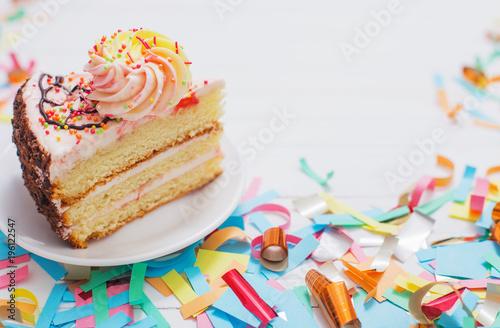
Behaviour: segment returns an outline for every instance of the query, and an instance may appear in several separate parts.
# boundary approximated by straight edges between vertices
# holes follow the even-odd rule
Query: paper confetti
[[[328,182],[333,176],[334,172],[332,171],[328,173],[327,174],[326,178],[322,178],[317,175],[309,166],[306,161],[305,158],[301,158],[300,161],[301,166],[301,170],[312,179],[322,186],[324,187],[328,186]]]

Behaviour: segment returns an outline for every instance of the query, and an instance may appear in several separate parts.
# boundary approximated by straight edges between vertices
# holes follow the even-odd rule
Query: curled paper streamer
[[[492,221],[496,224],[500,222],[500,203],[497,203],[494,207],[492,213]]]
[[[433,320],[440,316],[442,313],[447,311],[452,308],[458,299],[458,295],[454,292],[452,292],[423,305],[422,306],[422,311],[425,315],[427,317],[431,320]],[[464,292],[465,288],[460,288],[459,290],[460,296]]]
[[[35,295],[30,291],[26,289],[22,288],[16,288],[12,293],[12,295],[16,301],[16,305],[19,309],[21,313],[22,318],[26,321],[30,323],[35,324],[35,317],[34,310],[39,306],[38,301]],[[34,303],[33,304],[21,303],[18,299],[27,299]],[[33,306],[28,309],[29,304]],[[27,304],[28,306],[23,306]]]
[[[443,85],[442,78],[440,75],[436,75],[435,78],[435,84],[437,89],[438,103],[439,107],[441,107],[450,118],[454,118],[455,114],[460,110],[462,106],[458,104],[453,110],[450,106]]]
[[[179,272],[185,271],[184,269],[192,266],[195,264],[196,260],[195,248],[201,243],[198,241],[189,246],[179,253],[175,253],[174,255],[169,255],[159,259],[150,260],[145,262],[148,266],[146,273],[146,277],[160,277],[164,275],[174,269]],[[128,266],[131,268],[131,265]]]
[[[230,239],[237,238],[237,237],[248,238],[248,237],[244,231],[237,227],[228,227],[217,231],[211,234],[205,241],[202,246],[203,249],[211,250],[215,250],[221,246],[225,242]]]
[[[500,172],[500,166],[495,166],[493,167],[489,167],[491,168],[487,169],[486,174],[487,176],[492,174]]]
[[[451,171],[449,175],[450,176],[439,178],[434,178],[435,180],[435,186],[438,187],[444,187],[448,186],[451,182],[453,177],[454,169],[454,165],[452,161],[445,157],[440,155],[437,155],[437,162],[438,166],[446,167],[447,168]]]
[[[484,326],[493,326],[494,323],[499,311],[500,307],[500,285],[496,284],[488,283],[487,288],[485,301],[478,314],[476,320]]]
[[[423,243],[431,233],[435,220],[431,217],[421,213],[415,210],[414,212],[403,228],[403,230],[399,233],[397,237],[399,241],[394,254],[401,262],[404,262],[410,258],[414,253],[418,251]]]
[[[274,310],[266,303],[262,299],[255,290],[243,277],[237,270],[233,269],[224,274],[222,278],[232,290],[245,308],[257,317],[264,325],[277,316]]]
[[[313,253],[311,257],[315,260],[319,262],[325,262],[331,260],[336,260],[342,257],[351,247],[353,243],[353,240],[339,230],[333,227],[328,227],[322,235],[320,240],[320,244],[317,248]]]
[[[11,308],[10,306],[4,305],[0,307],[0,319],[1,321],[10,319],[9,316],[15,320],[17,322],[22,323],[23,321],[21,314],[21,311],[16,307]],[[5,327],[1,322],[0,324],[0,328]]]
[[[260,212],[276,212],[280,213],[284,215],[286,219],[286,223],[283,223],[285,224],[278,226],[282,229],[287,230],[289,227],[291,223],[291,215],[289,211],[284,207],[280,205],[274,204],[264,204],[256,207],[252,209],[249,213]]]
[[[288,266],[288,248],[286,238],[286,234],[283,229],[279,227],[274,227],[276,228],[271,228],[266,231],[263,236],[260,255],[260,263],[266,268],[272,271],[281,271],[285,270]]]
[[[463,309],[469,317],[474,318],[471,312],[464,304],[463,300],[459,291],[453,285],[448,282],[440,281],[430,283],[422,287],[413,293],[410,298],[408,307],[410,313],[414,319],[420,323],[427,325],[434,324],[434,320],[430,320],[422,311],[422,300],[426,295],[434,286],[443,284],[449,286],[457,295],[462,304]],[[476,327],[475,322],[473,327]]]
[[[334,172],[332,171],[328,173],[326,178],[324,179],[318,176],[308,165],[305,159],[306,158],[301,158],[300,161],[301,166],[301,170],[312,179],[316,181],[319,184],[324,187],[328,187],[328,182],[333,176]]]
[[[377,272],[383,272],[386,270],[390,263],[392,255],[398,244],[398,240],[395,236],[386,235],[384,241],[377,254],[373,260],[370,266],[369,270],[374,270]]]
[[[361,324],[357,317],[348,291],[344,282],[332,282],[321,273],[313,269],[311,269],[307,274],[305,278],[305,282],[329,323],[334,328],[360,328]]]
[[[470,67],[463,67],[463,74],[464,78],[480,88],[484,88],[488,83],[489,82],[485,75],[483,71],[479,69]]]
[[[436,184],[435,179],[424,175],[419,181],[416,186],[411,195],[411,199],[408,206],[411,209],[417,206],[423,193],[426,189],[431,190],[433,190]]]
[[[312,195],[296,199],[292,202],[296,210],[302,215],[311,218],[315,215],[325,214],[325,213],[329,212],[328,206],[325,200],[318,195]]]

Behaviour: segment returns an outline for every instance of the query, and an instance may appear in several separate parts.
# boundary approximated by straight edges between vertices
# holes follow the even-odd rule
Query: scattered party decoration
[[[148,288],[154,288],[162,297],[176,299],[181,317],[203,328],[248,327],[318,327],[312,314],[318,306],[331,327],[394,327],[394,323],[406,327],[431,324],[440,327],[500,326],[500,194],[499,165],[488,168],[456,167],[451,158],[437,155],[437,165],[448,173],[444,176],[423,175],[388,208],[354,208],[348,201],[325,192],[293,199],[290,206],[275,202],[281,196],[274,188],[260,193],[261,178],[253,179],[237,208],[219,228],[174,256],[109,268],[81,267],[62,264],[46,259],[16,246],[14,255],[9,253],[11,246],[3,234],[0,243],[0,287],[8,296],[0,300],[0,327],[94,327],[169,328],[168,315],[154,305]],[[500,82],[500,72],[491,71],[500,53],[496,49],[485,59],[476,59],[475,64],[463,67],[457,83],[479,101],[500,101],[500,97],[490,92],[490,85]],[[480,108],[471,108],[448,97],[443,77],[435,75],[438,107],[453,121],[465,112],[478,125],[499,130],[500,122]],[[12,64],[0,66],[6,82],[0,81],[0,108],[11,99],[19,86],[34,71],[34,59],[25,66],[10,49],[8,55]],[[435,225],[438,214],[447,213],[451,218],[472,222],[470,235],[449,237],[427,243]],[[0,16],[0,50],[6,49],[15,38],[5,39],[9,24],[29,15],[29,3],[9,9]],[[35,267],[46,271],[51,290],[46,302],[24,287]],[[322,187],[328,187],[333,177],[333,170],[324,177],[312,170],[305,158],[300,158],[300,170]],[[309,218],[309,224],[292,231],[294,215]],[[349,232],[362,228],[369,242],[355,241]],[[414,259],[421,269],[416,272],[404,263]],[[10,122],[10,114],[0,112],[0,121]],[[365,247],[378,247],[378,251],[365,254]],[[496,43],[500,36],[490,33],[489,38]],[[134,310],[144,312],[140,319],[134,317]],[[464,173],[453,182],[455,170]]]
[[[475,327],[476,323],[491,326],[500,324],[498,305],[500,278],[500,211],[497,182],[494,178],[500,169],[496,166],[487,169],[484,177],[476,167],[466,166],[463,178],[451,187],[455,166],[450,159],[440,156],[437,163],[452,174],[442,177],[424,176],[395,201],[396,206],[388,209],[377,208],[357,210],[327,192],[294,200],[295,209],[273,202],[280,195],[274,190],[259,193],[261,179],[255,179],[234,213],[215,231],[174,256],[108,268],[75,268],[48,260],[17,247],[15,256],[8,257],[9,246],[5,235],[0,243],[0,266],[5,270],[15,264],[15,278],[6,273],[0,279],[5,291],[11,283],[20,284],[30,275],[32,266],[36,265],[45,270],[55,284],[47,302],[41,304],[31,291],[18,287],[11,295],[16,301],[15,316],[1,318],[5,327],[69,327],[75,324],[77,328],[92,327],[170,327],[167,317],[152,303],[146,284],[158,291],[162,297],[177,298],[182,319],[196,321],[199,327],[293,327],[297,323],[307,327],[318,327],[311,314],[317,305],[332,327],[371,327],[376,316],[392,317],[407,325],[433,324],[437,327]],[[434,215],[439,211],[453,218],[470,221],[481,233],[474,232],[469,236],[453,236],[425,245],[436,221]],[[360,228],[373,235],[373,240],[359,244],[350,236],[350,231]],[[310,218],[310,224],[289,232],[294,214]],[[421,272],[406,271],[401,264],[415,257]],[[367,256],[364,251],[366,246],[379,247],[373,256]],[[145,315],[136,320],[133,311],[134,307],[143,311]],[[9,298],[0,300],[0,307],[9,308]]]

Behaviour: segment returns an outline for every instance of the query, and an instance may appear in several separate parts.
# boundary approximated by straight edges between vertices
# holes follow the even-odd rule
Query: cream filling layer
[[[210,160],[220,154],[220,150],[215,147],[212,151],[193,159],[184,165],[170,170],[166,173],[153,180],[151,180],[144,184],[121,199],[115,202],[104,211],[87,219],[86,222],[94,221],[96,217],[105,215],[114,210],[122,207],[133,201],[137,200],[144,195],[170,181],[180,177],[202,164]],[[74,229],[79,227],[79,225],[75,225],[64,230],[65,235],[63,238],[67,236]]]
[[[141,162],[132,168],[117,175],[110,181],[103,185],[98,186],[79,201],[84,201],[110,189],[114,186],[137,174],[147,168],[155,164],[171,157],[180,151],[192,145],[197,142],[205,140],[214,133],[207,133],[200,136],[192,138],[192,139],[177,146],[172,147],[156,155],[152,158]],[[68,209],[68,206],[62,206],[60,199],[54,199],[52,200],[60,213],[61,213]]]

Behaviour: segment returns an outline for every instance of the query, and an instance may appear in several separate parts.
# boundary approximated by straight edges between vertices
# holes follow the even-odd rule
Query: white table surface
[[[318,173],[335,170],[330,192],[359,211],[376,205],[387,211],[397,204],[398,195],[425,174],[445,174],[435,167],[435,152],[449,157],[456,165],[454,184],[458,183],[466,163],[477,166],[481,176],[487,168],[500,163],[498,131],[473,125],[472,119],[465,117],[455,124],[447,120],[437,105],[433,79],[435,73],[443,74],[453,103],[459,103],[467,95],[452,79],[460,76],[463,65],[473,65],[475,56],[487,57],[493,49],[485,37],[485,30],[496,27],[500,5],[499,1],[399,1],[400,13],[392,15],[390,23],[348,62],[339,48],[342,42],[353,44],[356,27],[363,28],[373,20],[371,12],[387,9],[391,1],[267,1],[224,0],[162,1],[88,0],[59,5],[49,24],[38,29],[34,37],[18,47],[21,61],[36,58],[40,70],[57,74],[81,70],[94,39],[110,34],[120,28],[147,27],[182,41],[185,51],[193,62],[192,71],[196,77],[223,77],[227,83],[227,111],[224,117],[226,135],[243,150],[248,150],[249,140],[263,134],[278,111],[285,109],[295,116],[283,131],[276,132],[273,138],[259,143],[255,158],[248,160],[248,177],[263,177],[262,191],[275,188],[281,196],[278,202],[292,208],[291,202],[294,198],[323,191],[321,187],[300,172],[298,159],[304,156]],[[401,159],[418,149],[414,141],[429,138],[435,128],[442,129],[448,138],[404,181],[391,190],[383,175],[387,172],[396,172]],[[434,215],[438,220],[432,238],[461,235],[472,235],[477,231],[470,223],[448,218],[446,206]],[[196,327],[195,320],[182,320],[175,297],[164,298],[147,284],[146,290],[173,327]],[[32,290],[43,305],[54,281],[33,262],[29,278],[17,285]],[[3,123],[0,127],[0,148],[10,141],[11,127]],[[310,223],[294,212],[291,231]],[[413,258],[404,266],[416,275],[422,271]],[[498,103],[488,102],[484,108],[492,115],[498,115]],[[328,327],[320,311],[315,307],[315,318],[322,327]],[[227,11],[220,16],[214,7],[225,3]],[[0,298],[6,298],[6,290],[0,290]],[[376,253],[376,249],[365,249],[368,254]],[[40,0],[35,9],[41,4],[49,1]]]

